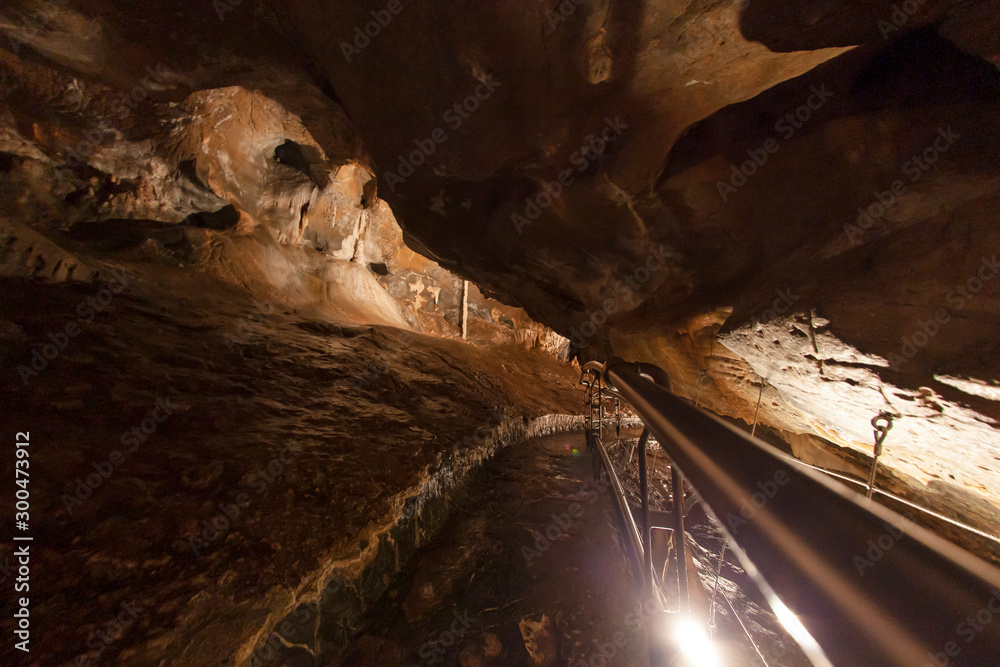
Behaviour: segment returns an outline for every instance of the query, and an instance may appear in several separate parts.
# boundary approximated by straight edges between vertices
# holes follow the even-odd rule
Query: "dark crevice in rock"
[[[202,181],[197,172],[196,164],[196,160],[192,158],[180,162],[177,168],[178,172],[192,183],[201,189],[207,192],[211,192],[211,189],[206,186]]]
[[[234,205],[227,205],[216,211],[212,212],[201,212],[195,213],[185,218],[182,224],[194,227],[202,228],[220,231],[234,228],[239,221],[240,214]]]
[[[367,209],[373,207],[376,203],[378,199],[378,190],[377,188],[378,182],[377,178],[373,177],[366,182],[363,188],[363,195],[360,203],[363,208]]]
[[[274,160],[278,163],[297,170],[314,179],[312,164],[323,161],[318,152],[314,147],[303,145],[291,140],[287,140],[274,149]]]
[[[1000,71],[988,63],[960,50],[951,42],[941,37],[936,26],[929,26],[909,33],[893,43],[891,47],[874,55],[866,67],[855,77],[851,92],[859,101],[864,101],[866,110],[935,106],[972,101],[995,102],[1000,98]]]
[[[86,244],[94,245],[106,251],[122,250],[137,246],[149,238],[151,233],[176,228],[173,224],[152,220],[120,219],[109,219],[96,221],[84,221],[73,224],[67,235],[74,241]]]

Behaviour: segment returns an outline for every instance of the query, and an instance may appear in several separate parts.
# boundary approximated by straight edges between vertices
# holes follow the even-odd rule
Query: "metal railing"
[[[604,365],[593,362],[584,365],[581,383],[587,385],[591,408],[587,432],[595,466],[605,469],[625,520],[633,563],[645,588],[666,610],[666,596],[652,567],[652,527],[673,529],[680,613],[689,614],[685,560],[684,487],[689,482],[720,528],[745,570],[768,601],[780,621],[815,665],[902,667],[953,665],[1000,665],[1000,571],[840,483],[822,475],[671,393],[668,375],[656,366],[613,360]],[[603,442],[604,402],[626,403],[645,425],[639,444],[639,519],[635,519]],[[673,513],[651,513],[645,448],[652,434],[671,461]]]

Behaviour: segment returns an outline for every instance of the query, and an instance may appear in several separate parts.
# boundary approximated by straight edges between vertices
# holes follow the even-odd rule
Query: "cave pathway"
[[[503,452],[479,474],[465,494],[453,501],[450,518],[438,537],[420,551],[368,615],[366,629],[352,645],[343,664],[353,666],[461,665],[465,667],[500,665],[597,665],[638,667],[648,665],[645,635],[639,623],[638,591],[621,548],[611,496],[603,485],[593,480],[582,432],[535,438]]]

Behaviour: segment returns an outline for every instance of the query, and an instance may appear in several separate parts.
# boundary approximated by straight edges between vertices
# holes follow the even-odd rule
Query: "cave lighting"
[[[674,621],[673,636],[680,651],[680,664],[684,667],[722,667],[723,664],[705,626],[688,619]]]

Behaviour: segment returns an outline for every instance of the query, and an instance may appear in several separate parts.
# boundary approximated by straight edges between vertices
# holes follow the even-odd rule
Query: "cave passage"
[[[503,453],[479,473],[470,491],[449,499],[451,517],[442,528],[441,537],[422,548],[376,609],[370,611],[370,623],[354,644],[345,663],[355,665],[386,665],[386,656],[400,655],[403,664],[458,664],[478,661],[514,665],[555,664],[590,664],[591,660],[617,666],[649,664],[640,607],[636,604],[631,572],[619,546],[614,510],[604,481],[593,481],[582,433],[536,438]]]
[[[1000,603],[976,587],[1000,576],[1000,17],[997,0],[639,2],[564,0],[451,3],[394,0],[246,2],[239,0],[5,0],[0,5],[0,506],[0,665],[243,667],[449,666],[914,667],[981,666],[1000,639]],[[648,427],[647,456],[638,455],[641,424]],[[906,596],[926,590],[934,608]]]

